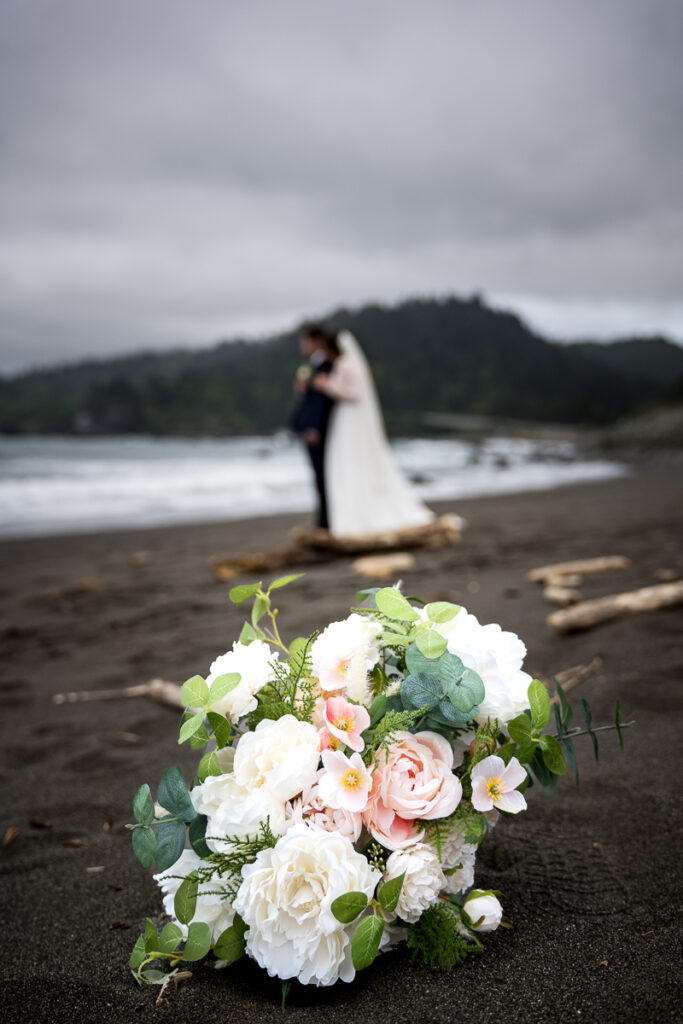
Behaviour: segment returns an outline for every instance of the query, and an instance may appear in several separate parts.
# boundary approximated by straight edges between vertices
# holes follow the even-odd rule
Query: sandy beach
[[[322,990],[292,986],[285,1020],[292,1022],[466,1022],[669,1021],[680,1012],[679,968],[681,799],[678,759],[683,651],[680,607],[621,620],[563,638],[549,630],[540,586],[525,581],[526,571],[544,563],[609,554],[628,556],[630,569],[584,579],[585,598],[652,584],[665,569],[683,576],[683,478],[679,468],[663,466],[611,481],[437,506],[464,515],[468,525],[458,546],[416,552],[416,569],[404,575],[405,592],[462,603],[483,621],[497,621],[527,642],[527,671],[544,677],[602,654],[603,670],[572,693],[577,716],[580,696],[590,701],[595,723],[609,723],[618,697],[624,720],[637,719],[621,754],[614,733],[603,735],[597,766],[586,737],[580,746],[581,787],[564,778],[551,802],[535,786],[526,813],[499,827],[480,852],[477,884],[502,890],[513,928],[487,936],[485,953],[448,975],[411,965],[406,951],[392,952],[348,985]],[[220,973],[202,966],[157,1009],[157,988],[137,988],[127,968],[128,955],[146,917],[160,914],[158,887],[134,859],[127,829],[134,792],[144,780],[155,789],[165,767],[178,763],[189,780],[197,755],[176,745],[178,713],[145,699],[55,706],[51,696],[65,690],[120,688],[160,676],[178,682],[207,667],[237,637],[243,616],[210,572],[210,559],[288,544],[288,531],[301,517],[277,517],[248,521],[0,543],[2,626],[2,835],[19,830],[0,851],[3,908],[0,1001],[6,1021],[281,1022],[280,984],[246,960]],[[307,568],[305,578],[281,593],[281,629],[293,637],[345,615],[361,582],[344,559]]]

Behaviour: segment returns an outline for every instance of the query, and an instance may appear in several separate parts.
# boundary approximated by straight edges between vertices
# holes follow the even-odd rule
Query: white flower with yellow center
[[[323,801],[332,808],[341,808],[357,813],[365,810],[372,785],[372,777],[358,753],[353,753],[350,758],[339,751],[325,750],[322,755],[324,770],[320,775],[318,781],[318,791]]]
[[[472,804],[477,811],[486,812],[495,809],[514,814],[526,809],[526,802],[523,794],[517,791],[516,787],[526,779],[526,771],[514,756],[507,765],[500,756],[492,755],[475,764],[471,774],[472,790]]]
[[[318,636],[311,648],[313,671],[320,683],[321,689],[327,694],[341,693],[360,703],[367,704],[371,697],[367,683],[368,675],[380,658],[378,639],[382,632],[380,624],[369,620],[353,612],[347,619],[332,623]]]

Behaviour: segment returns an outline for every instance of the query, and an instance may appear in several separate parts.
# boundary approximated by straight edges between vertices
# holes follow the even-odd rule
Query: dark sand
[[[572,694],[590,699],[596,721],[610,721],[617,696],[626,718],[637,718],[620,755],[614,734],[603,736],[598,767],[584,738],[581,742],[582,788],[565,779],[551,802],[535,787],[528,812],[499,827],[480,853],[477,883],[501,889],[515,928],[487,936],[485,953],[447,976],[410,965],[406,952],[396,951],[359,976],[355,985],[323,990],[293,986],[287,1020],[343,1022],[673,1021],[679,1013],[679,843],[681,811],[680,739],[681,611],[677,608],[612,623],[590,632],[560,639],[547,628],[541,589],[525,581],[526,570],[549,561],[611,553],[629,555],[631,570],[585,580],[585,597],[652,583],[659,569],[683,570],[681,519],[683,480],[667,470],[640,471],[633,478],[518,496],[464,501],[457,508],[469,522],[458,547],[417,553],[417,569],[404,577],[407,592],[462,602],[484,621],[498,621],[526,639],[528,671],[545,676],[603,653],[604,673]],[[138,989],[127,970],[127,958],[146,915],[158,914],[161,902],[151,875],[136,864],[123,823],[130,820],[132,795],[143,780],[155,787],[164,768],[179,762],[189,779],[195,755],[176,746],[177,714],[146,700],[54,706],[50,696],[61,690],[123,687],[158,675],[180,681],[207,666],[237,636],[242,616],[207,569],[210,557],[284,544],[293,519],[281,517],[249,522],[14,542],[0,545],[3,659],[2,832],[15,825],[21,834],[0,853],[3,904],[0,1000],[6,1021],[280,1022],[280,985],[248,961],[218,973],[202,967],[158,1009],[154,1006],[157,988]],[[344,615],[359,583],[346,560],[309,569],[302,582],[281,593],[282,626],[291,637]],[[83,576],[103,581],[101,590],[68,590]],[[152,553],[150,565],[132,566],[129,556],[140,549]]]

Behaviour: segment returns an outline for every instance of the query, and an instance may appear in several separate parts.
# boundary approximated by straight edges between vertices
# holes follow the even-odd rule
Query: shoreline
[[[499,825],[482,849],[476,885],[500,890],[514,927],[485,936],[485,953],[445,976],[411,964],[406,950],[389,953],[350,984],[321,989],[292,986],[285,1019],[293,1024],[365,1022],[370,1024],[498,1022],[504,1004],[506,1021],[534,1024],[575,1019],[602,1024],[673,1019],[681,1006],[672,979],[677,969],[680,895],[675,888],[679,859],[677,828],[682,824],[675,756],[678,749],[683,665],[679,607],[614,621],[597,629],[562,637],[548,629],[542,588],[525,580],[529,568],[566,559],[621,553],[631,559],[629,569],[583,580],[586,599],[650,584],[663,569],[683,574],[683,479],[666,468],[636,469],[629,476],[547,490],[437,504],[438,511],[456,511],[468,520],[461,542],[450,548],[417,550],[415,569],[404,574],[405,593],[463,604],[483,622],[496,622],[520,635],[527,647],[526,670],[543,678],[602,654],[603,671],[569,695],[580,723],[580,698],[590,701],[595,725],[612,722],[617,698],[625,720],[636,719],[621,753],[613,733],[601,734],[600,762],[594,763],[589,743],[578,749],[582,786],[564,778],[551,802],[536,787],[529,792],[529,811]],[[176,743],[178,714],[145,699],[54,706],[52,694],[75,689],[116,689],[158,677],[178,682],[200,672],[236,639],[244,616],[209,572],[211,558],[285,545],[299,516],[0,541],[2,743],[0,747],[0,832],[20,831],[0,853],[6,954],[0,963],[0,1003],[8,1020],[110,1022],[202,1021],[281,1022],[280,985],[248,961],[219,973],[194,964],[192,980],[168,992],[169,1004],[155,1008],[156,988],[137,989],[125,964],[146,915],[158,916],[162,905],[156,884],[134,859],[127,830],[133,794],[145,780],[155,789],[165,767],[179,763],[188,779],[197,755]],[[356,590],[368,583],[352,573],[352,557],[306,567],[306,576],[277,594],[283,636],[301,635],[346,615]]]

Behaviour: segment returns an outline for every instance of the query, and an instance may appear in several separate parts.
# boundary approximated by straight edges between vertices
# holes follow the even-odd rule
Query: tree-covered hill
[[[667,396],[677,379],[683,377],[683,349],[663,339],[630,339],[609,344],[555,345],[535,334],[516,316],[489,308],[478,299],[411,300],[394,307],[370,305],[356,311],[338,310],[326,322],[354,331],[372,364],[389,429],[394,433],[419,432],[426,413],[469,413],[534,420],[589,424],[606,423],[623,414],[636,412]],[[224,341],[208,349],[145,353],[121,358],[89,361],[0,380],[0,431],[7,433],[139,433],[201,435],[268,433],[288,425],[292,404],[291,380],[299,360],[295,331],[260,341]]]

